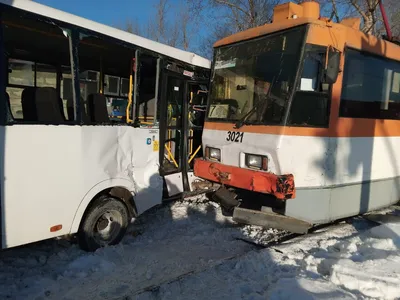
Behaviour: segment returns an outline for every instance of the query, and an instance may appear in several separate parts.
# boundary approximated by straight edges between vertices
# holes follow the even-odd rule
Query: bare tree
[[[331,6],[327,10],[331,9],[339,20],[348,17],[360,17],[362,21],[362,25],[360,29],[364,32],[370,34],[380,34],[384,29],[378,0],[324,0],[325,3],[330,2]],[[400,1],[396,0],[385,0],[385,9],[389,18],[390,25],[394,33],[399,33],[400,27]]]
[[[243,30],[261,25],[270,22],[272,18],[273,7],[282,1],[278,0],[205,0],[201,1],[195,0],[187,0],[191,5],[193,11],[201,12],[206,9],[208,14],[212,11],[216,11],[220,12],[219,19],[222,19],[234,27],[234,31],[238,32]]]
[[[203,37],[200,52],[207,57],[211,59],[212,48],[212,44],[219,39],[231,34],[271,22],[273,13],[274,6],[282,2],[282,0],[201,0],[186,0],[189,4],[192,17],[198,20],[203,20],[202,25],[206,26],[208,34]]]
[[[174,47],[178,47],[186,50],[190,50],[193,39],[198,31],[195,21],[195,18],[192,18],[190,8],[187,4],[186,0],[176,0],[175,5],[174,6],[170,5],[169,0],[158,0],[154,7],[154,14],[149,18],[148,22],[141,24],[136,20],[131,20],[125,23],[124,26],[117,26],[120,28],[129,32],[169,45]]]
[[[119,27],[124,30],[125,30],[130,33],[132,33],[138,35],[144,35],[143,29],[142,28],[137,20],[128,20],[125,25],[126,26]]]
[[[187,5],[183,5],[180,9],[178,14],[178,18],[176,18],[180,21],[175,22],[175,24],[179,24],[180,28],[181,36],[182,41],[181,42],[184,50],[188,50],[190,45],[190,41],[195,31],[193,27],[191,22],[191,18],[189,8]]]
[[[152,35],[152,38],[160,42],[165,42],[167,38],[166,37],[166,28],[167,26],[166,22],[167,16],[167,9],[168,11],[167,2],[169,0],[159,0],[157,4],[155,5],[156,7],[156,11],[155,22],[149,24],[154,24]]]

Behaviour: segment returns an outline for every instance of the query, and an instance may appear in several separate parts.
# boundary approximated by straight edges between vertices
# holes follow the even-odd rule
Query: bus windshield
[[[208,119],[216,121],[238,121],[246,118],[246,124],[273,124],[277,125],[282,122],[288,99],[293,89],[300,58],[301,47],[304,39],[306,26],[296,28],[242,43],[226,46],[216,49],[211,92],[208,113]]]

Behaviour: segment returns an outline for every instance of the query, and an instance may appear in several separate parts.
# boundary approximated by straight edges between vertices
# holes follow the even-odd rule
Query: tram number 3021
[[[238,132],[228,131],[226,140],[229,141],[238,143],[242,143],[244,134],[243,132]]]

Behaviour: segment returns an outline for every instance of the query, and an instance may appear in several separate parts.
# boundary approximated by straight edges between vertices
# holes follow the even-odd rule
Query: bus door
[[[188,125],[188,143],[186,160],[187,158],[187,168],[188,180],[190,191],[194,190],[192,184],[196,179],[193,172],[194,162],[195,158],[202,157],[202,133],[204,124],[207,105],[208,87],[208,82],[198,82],[191,81],[187,82],[188,88]]]
[[[165,72],[163,79],[163,84],[161,96],[160,115],[160,172],[164,177],[167,192],[170,197],[182,193],[185,189],[185,166],[182,153],[185,153],[185,149],[187,145],[183,142],[185,115],[184,111],[185,109],[184,101],[186,92],[185,89],[185,82],[184,78],[171,72]]]
[[[207,89],[206,82],[202,83],[191,81],[187,77],[171,72],[165,72],[163,79],[163,85],[161,94],[160,117],[160,159],[161,173],[164,177],[167,192],[169,197],[191,190],[191,183],[194,177],[192,171],[194,159],[202,154],[201,147],[201,136],[204,119],[205,103]]]

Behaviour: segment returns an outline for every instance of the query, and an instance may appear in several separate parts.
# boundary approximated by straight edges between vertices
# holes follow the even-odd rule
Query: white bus
[[[41,240],[77,233],[79,244],[85,250],[92,251],[102,246],[116,244],[121,240],[131,219],[162,202],[163,198],[175,196],[191,190],[191,184],[195,178],[192,171],[194,157],[201,156],[201,137],[202,123],[192,116],[199,111],[191,111],[192,102],[208,92],[210,61],[196,55],[42,5],[32,1],[20,0],[0,0],[0,44],[1,132],[0,136],[1,248],[8,248]]]

